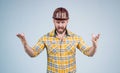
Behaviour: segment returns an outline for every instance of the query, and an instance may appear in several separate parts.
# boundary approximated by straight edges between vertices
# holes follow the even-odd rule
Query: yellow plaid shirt
[[[86,55],[87,55],[87,51],[89,48],[89,46],[87,46],[81,37],[67,30],[66,35],[63,39],[64,40],[61,40],[58,38],[56,36],[55,30],[54,30],[49,33],[45,35],[41,38],[39,40],[36,45],[32,48],[34,51],[34,56],[36,56],[41,53],[44,49],[45,47],[47,51],[47,73],[75,73],[76,71],[76,57],[75,59],[76,52],[76,48],[77,48]]]

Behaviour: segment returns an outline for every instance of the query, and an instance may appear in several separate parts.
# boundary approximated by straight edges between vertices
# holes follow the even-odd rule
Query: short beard
[[[63,31],[59,32],[57,28],[55,28],[55,31],[59,33],[60,34],[64,33],[64,31],[65,33],[67,29],[65,28],[67,27],[63,28],[62,27]],[[60,28],[59,27],[59,29],[60,29]]]

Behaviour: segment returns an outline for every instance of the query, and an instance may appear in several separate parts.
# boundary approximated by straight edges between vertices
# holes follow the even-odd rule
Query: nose
[[[59,24],[60,27],[64,25],[63,24],[61,21]]]

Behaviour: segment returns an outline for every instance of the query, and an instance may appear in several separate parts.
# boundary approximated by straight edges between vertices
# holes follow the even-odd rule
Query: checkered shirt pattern
[[[76,57],[75,59],[76,52],[76,48],[78,48],[83,54],[88,55],[87,52],[89,50],[89,46],[86,45],[82,38],[83,37],[78,36],[75,34],[67,30],[66,35],[63,39],[64,40],[61,40],[58,38],[56,36],[55,30],[52,30],[52,31],[40,38],[39,40],[32,49],[34,50],[34,56],[36,56],[41,53],[44,49],[45,48],[46,48],[47,54],[47,73],[76,73]]]

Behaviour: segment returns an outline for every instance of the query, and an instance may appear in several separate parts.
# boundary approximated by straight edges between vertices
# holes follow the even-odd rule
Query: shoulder
[[[81,36],[73,32],[69,31],[68,32],[71,37],[81,38]]]
[[[69,32],[70,36],[74,38],[76,40],[82,41],[80,40],[82,40],[82,36],[79,35],[70,31]]]

